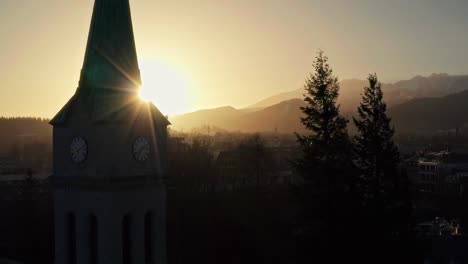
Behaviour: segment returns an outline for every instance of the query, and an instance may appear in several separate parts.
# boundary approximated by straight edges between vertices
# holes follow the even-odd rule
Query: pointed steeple
[[[84,61],[80,78],[79,86],[75,94],[69,101],[51,121],[52,126],[64,124],[72,112],[79,112],[89,117],[94,122],[119,122],[127,120],[145,104],[147,108],[152,114],[153,120],[164,127],[170,123],[152,103],[144,103],[137,97],[141,80],[136,51],[130,9],[129,0],[95,0],[94,8]]]
[[[141,83],[132,24],[130,9],[129,0],[96,0],[95,3],[83,66],[80,79],[79,89],[90,89],[132,92],[136,92]]]

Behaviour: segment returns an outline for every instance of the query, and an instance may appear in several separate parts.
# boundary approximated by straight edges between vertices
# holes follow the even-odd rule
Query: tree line
[[[399,169],[400,158],[398,150],[393,141],[395,131],[387,114],[381,86],[375,73],[368,76],[369,85],[364,88],[361,101],[357,110],[358,116],[351,118],[357,129],[357,134],[352,137],[348,135],[347,126],[349,121],[340,114],[339,107],[336,102],[339,94],[339,83],[323,52],[319,51],[313,64],[314,70],[306,80],[304,99],[306,106],[301,108],[304,115],[300,120],[309,133],[296,136],[302,151],[301,157],[293,162],[301,177],[301,183],[293,187],[300,198],[302,207],[299,224],[300,230],[298,237],[304,258],[310,260],[322,258],[328,263],[338,262],[340,258],[381,263],[402,258],[405,250],[404,244],[409,241],[409,219],[411,211],[407,180],[404,173]]]

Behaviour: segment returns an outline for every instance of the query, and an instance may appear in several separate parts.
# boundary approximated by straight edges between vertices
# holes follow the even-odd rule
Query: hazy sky
[[[227,105],[244,107],[272,94],[301,87],[311,68],[316,51],[320,48],[329,56],[331,65],[340,79],[353,78],[364,79],[369,72],[377,72],[382,81],[393,81],[436,72],[446,72],[450,74],[468,74],[468,1],[464,0],[260,0],[131,0],[133,21],[137,47],[144,84],[158,85],[156,70],[174,87],[144,87],[143,93],[153,99],[163,112],[170,113]],[[52,117],[74,93],[78,82],[92,12],[93,0],[0,0],[0,116],[31,116]],[[174,107],[179,97],[182,102],[179,107]]]

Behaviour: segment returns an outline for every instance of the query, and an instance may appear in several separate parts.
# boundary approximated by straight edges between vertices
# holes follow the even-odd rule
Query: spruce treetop
[[[319,51],[313,64],[314,70],[306,80],[304,99],[306,106],[300,108],[305,115],[300,119],[304,126],[313,134],[306,137],[299,137],[299,141],[309,141],[309,144],[314,144],[319,147],[342,142],[343,139],[347,138],[346,126],[348,121],[339,114],[339,107],[336,103],[339,93],[339,87],[338,78],[334,74],[328,63],[328,57],[323,55],[323,51]]]
[[[391,125],[391,120],[386,113],[386,105],[383,99],[383,94],[381,84],[378,80],[375,73],[368,76],[369,86],[364,87],[364,92],[361,103],[358,108],[358,118],[353,117],[353,121],[358,130],[358,134],[354,137],[355,147],[358,165],[372,177],[383,177],[379,174],[388,174],[387,177],[395,173],[396,168],[399,158],[398,151],[393,141],[394,129]]]

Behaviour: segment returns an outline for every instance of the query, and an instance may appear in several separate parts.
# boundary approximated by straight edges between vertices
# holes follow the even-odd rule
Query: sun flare
[[[178,69],[172,65],[163,63],[156,60],[144,60],[140,62],[140,67],[143,84],[140,91],[140,97],[146,100],[152,101],[160,110],[165,115],[170,115],[180,114],[189,111],[190,107],[190,93],[186,79]]]

